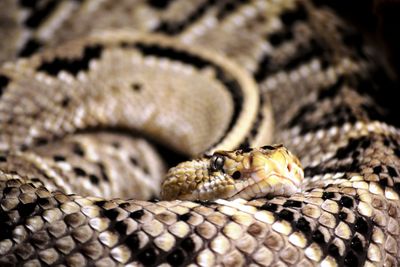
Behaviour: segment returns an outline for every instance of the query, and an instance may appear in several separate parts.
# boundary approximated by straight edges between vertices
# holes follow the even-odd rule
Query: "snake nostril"
[[[288,171],[291,172],[292,170],[292,166],[293,168],[292,164],[289,163],[287,166]]]
[[[240,178],[241,178],[241,172],[240,171],[236,171],[232,174],[232,178],[236,180]]]

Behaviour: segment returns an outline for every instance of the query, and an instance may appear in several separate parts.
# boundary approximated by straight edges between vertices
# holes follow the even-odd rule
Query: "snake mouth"
[[[286,176],[276,173],[272,173],[268,176],[258,181],[254,181],[252,178],[250,183],[231,195],[228,199],[233,199],[242,198],[247,200],[255,198],[275,196],[288,196],[298,191],[298,187],[292,183],[290,178]]]

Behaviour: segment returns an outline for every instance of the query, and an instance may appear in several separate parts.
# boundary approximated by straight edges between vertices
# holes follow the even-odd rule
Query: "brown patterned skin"
[[[0,70],[0,265],[38,265],[86,266],[399,266],[399,246],[400,227],[400,134],[394,112],[387,105],[383,96],[393,88],[390,80],[379,64],[380,55],[334,13],[319,3],[316,7],[308,1],[122,1],[115,6],[114,1],[37,1],[38,5],[27,1],[2,1],[0,31],[7,41],[1,43],[1,60],[14,60],[18,55],[30,55],[38,45],[56,48],[16,62],[5,63]],[[191,156],[220,144],[238,123],[246,123],[232,146],[265,145],[264,139],[270,139],[269,103],[271,101],[276,126],[273,141],[283,143],[300,158],[306,177],[302,185],[302,192],[289,196],[248,200],[217,200],[212,202],[123,200],[118,198],[118,186],[111,187],[107,184],[126,185],[126,178],[137,176],[140,184],[145,184],[143,173],[158,160],[150,156],[134,157],[136,152],[131,151],[136,142],[129,130],[142,131]],[[128,27],[173,36],[180,41],[122,33],[97,34],[95,37],[84,37],[96,29]],[[164,39],[152,46],[131,46],[132,40]],[[171,120],[163,124],[147,114],[167,114],[170,109]],[[138,154],[154,155],[147,146]],[[135,192],[124,192],[120,195],[126,199]],[[88,194],[113,198],[105,201],[102,197],[86,197]],[[63,41],[78,37],[81,39],[67,44]],[[142,167],[139,175],[131,165]],[[161,104],[162,112],[151,113]],[[236,65],[222,56],[225,55],[238,64]],[[118,40],[128,40],[117,47]],[[203,48],[189,48],[179,43]],[[137,99],[160,103],[140,102]],[[235,96],[232,92],[246,92]],[[248,93],[253,92],[250,103]]]

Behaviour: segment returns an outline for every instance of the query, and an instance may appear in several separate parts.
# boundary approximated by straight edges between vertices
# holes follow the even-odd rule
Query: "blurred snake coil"
[[[353,266],[400,266],[400,136],[397,99],[398,83],[392,76],[383,51],[376,43],[322,1],[294,0],[102,0],[1,0],[0,9],[0,266]],[[267,169],[273,173],[269,185],[259,180]],[[265,156],[272,160],[263,165]]]

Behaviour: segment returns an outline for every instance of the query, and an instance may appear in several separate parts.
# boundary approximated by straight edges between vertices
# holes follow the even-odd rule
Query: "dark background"
[[[391,71],[391,76],[399,78],[400,76],[400,0],[315,0],[315,4],[326,4],[338,11],[341,15],[364,31],[365,35],[373,41],[386,55],[388,63],[388,67]]]

